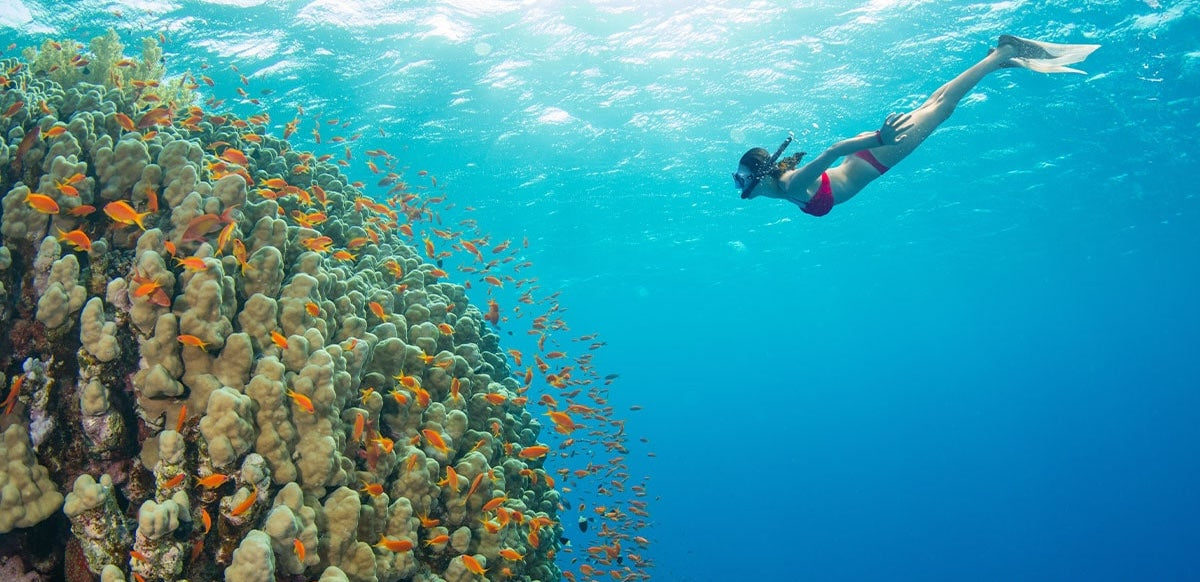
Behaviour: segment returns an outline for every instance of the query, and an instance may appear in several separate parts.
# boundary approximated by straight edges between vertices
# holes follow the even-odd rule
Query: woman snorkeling
[[[762,196],[787,200],[799,206],[803,212],[816,216],[824,216],[836,205],[847,201],[910,154],[943,122],[948,119],[961,99],[987,75],[1001,68],[1020,67],[1047,73],[1084,73],[1066,66],[1081,62],[1100,46],[1092,44],[1055,44],[1002,35],[996,48],[990,50],[988,55],[936,91],[920,106],[908,113],[888,115],[880,129],[837,142],[803,166],[798,166],[803,152],[778,160],[792,139],[790,135],[772,156],[763,148],[754,148],[743,154],[733,178],[743,200]],[[845,157],[844,161],[836,167],[831,167],[836,160]]]

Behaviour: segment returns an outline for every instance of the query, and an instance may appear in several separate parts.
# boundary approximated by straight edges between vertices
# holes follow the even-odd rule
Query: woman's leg
[[[904,139],[895,145],[869,149],[883,165],[891,167],[915,150],[935,129],[951,115],[959,102],[971,90],[987,75],[997,70],[1016,53],[1016,48],[1006,44],[998,47],[986,57],[938,89],[920,106],[910,113],[913,126],[905,135]]]

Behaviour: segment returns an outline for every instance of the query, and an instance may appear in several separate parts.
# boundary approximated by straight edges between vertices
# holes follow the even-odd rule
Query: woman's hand
[[[915,126],[910,122],[911,118],[910,114],[893,113],[888,116],[880,129],[875,134],[881,146],[894,145],[906,138],[905,133]]]

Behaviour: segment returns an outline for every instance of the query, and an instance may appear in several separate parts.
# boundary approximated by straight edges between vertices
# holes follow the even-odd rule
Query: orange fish
[[[147,187],[145,191],[145,195],[147,199],[146,209],[150,212],[157,212],[159,209],[159,203],[157,191],[154,187]]]
[[[293,548],[296,555],[300,562],[304,562],[306,557],[306,551],[305,547],[299,538],[294,538],[293,543]]]
[[[457,484],[458,480],[458,475],[452,466],[446,466],[446,477],[437,483],[440,486],[448,486],[453,493],[457,493],[458,488]]]
[[[551,417],[551,419],[555,425],[556,431],[563,434],[567,434],[576,429],[580,428],[566,412],[550,411],[545,414]]]
[[[186,404],[183,404],[179,412],[178,416],[175,430],[180,433],[182,432],[187,416],[187,408]]]
[[[545,456],[549,451],[549,447],[544,445],[536,445],[523,448],[518,454],[519,457],[525,459],[536,459]]]
[[[500,496],[493,499],[489,501],[482,507],[481,511],[490,511],[496,509],[509,499],[507,496]]]
[[[107,204],[103,209],[106,215],[116,222],[127,225],[137,225],[142,231],[146,230],[143,221],[151,213],[149,212],[139,214],[125,200],[118,200]]]
[[[163,483],[163,488],[168,489],[172,489],[178,487],[183,483],[186,476],[184,473],[180,473],[168,480]]]
[[[430,429],[423,429],[421,432],[425,437],[431,446],[432,446],[438,451],[444,454],[448,453],[449,449],[446,443],[440,434]]]
[[[452,335],[456,332],[453,327],[446,323],[439,323],[437,326],[438,330],[444,335]]]
[[[469,498],[478,488],[481,484],[485,473],[481,473],[474,478],[470,487],[465,496]],[[481,443],[485,442],[482,438],[480,441]]]
[[[28,193],[25,198],[26,203],[37,212],[45,214],[58,214],[61,209],[54,199],[42,194]]]
[[[448,543],[450,539],[450,536],[446,534],[441,534],[425,541],[425,545],[429,546]]]
[[[461,246],[474,256],[477,261],[482,262],[483,258],[480,252],[476,246],[470,241],[460,238],[459,242]]]
[[[306,239],[300,244],[310,250],[317,252],[328,252],[333,241],[329,236],[320,236],[312,238]]]
[[[375,443],[384,453],[391,453],[394,448],[394,442],[392,439],[385,437],[380,437],[372,440],[371,442]]]
[[[197,480],[197,485],[210,489],[213,489],[219,487],[225,483],[230,479],[230,475],[220,474],[213,474]]]
[[[287,392],[287,396],[293,399],[294,402],[304,410],[310,414],[315,414],[315,408],[310,398],[302,394],[297,393],[289,389]]]
[[[278,347],[282,349],[288,349],[288,343],[286,337],[281,334],[277,331],[271,331],[270,336],[273,343]]]
[[[381,495],[385,492],[382,484],[376,483],[368,483],[364,482],[364,487],[359,490],[374,497]]]
[[[233,148],[228,148],[222,152],[219,158],[228,162],[243,166],[247,166],[249,162],[244,153],[240,150]]]
[[[212,524],[211,517],[205,508],[201,508],[200,511],[201,520],[204,525],[204,534],[207,534],[211,529]]]
[[[234,239],[232,253],[235,258],[240,265],[242,274],[244,275],[247,269],[253,270],[255,268],[249,264],[247,258],[247,250],[243,242],[239,239]]]
[[[182,258],[176,257],[177,264],[180,265],[189,271],[196,272],[207,270],[208,266],[204,259],[200,257],[190,257]]]
[[[252,484],[252,490],[248,496],[239,504],[231,510],[230,515],[235,517],[243,514],[257,502],[258,492],[256,484]]]
[[[422,527],[429,528],[435,527],[440,524],[440,520],[438,519],[428,517],[428,514],[418,514]],[[416,454],[413,454],[410,459],[416,458]]]
[[[64,133],[67,129],[65,125],[57,125],[44,132],[43,137],[46,138],[55,137]]]
[[[228,223],[218,234],[217,243],[216,254],[220,254],[224,252],[223,250],[227,243],[228,244],[232,237],[233,229],[237,227],[237,222],[236,221]]]
[[[468,571],[477,575],[483,575],[486,570],[473,556],[464,554],[460,557]]]
[[[380,541],[375,545],[378,547],[383,548],[396,553],[409,551],[414,547],[411,541],[406,539],[391,539],[381,535]]]
[[[68,232],[58,229],[58,240],[67,242],[80,251],[90,252],[92,247],[92,242],[88,236],[80,229],[78,229]]]
[[[188,222],[181,240],[183,242],[188,242],[193,241],[202,242],[205,236],[218,229],[222,221],[221,216],[213,213],[207,213],[193,218]]]
[[[316,303],[310,301],[305,304],[306,311],[310,316],[315,317],[319,316],[320,312],[319,307]]]
[[[156,125],[170,125],[171,121],[172,113],[170,109],[161,107],[152,109],[144,114],[139,120],[136,125],[137,130],[144,129]]]
[[[127,131],[134,131],[136,128],[136,126],[132,119],[126,115],[119,112],[115,114],[115,118],[118,123],[121,127]]]
[[[484,315],[484,319],[494,325],[498,325],[500,317],[498,303],[494,300],[489,298],[487,302],[488,308],[488,313]],[[520,367],[520,359],[516,357],[516,365]]]
[[[11,117],[17,113],[24,106],[24,102],[18,101],[12,105],[4,112],[2,116],[6,118]]]
[[[380,303],[374,301],[370,301],[369,304],[370,311],[379,319],[385,321],[388,319],[385,313],[384,309]]]
[[[195,347],[202,349],[206,349],[207,344],[198,337],[190,334],[182,334],[176,337],[181,344],[188,346]]]
[[[206,349],[209,346],[205,342],[198,337],[189,334],[183,334],[175,339],[186,346],[190,346],[194,348]]]
[[[152,281],[143,283],[136,288],[133,293],[132,296],[136,298],[145,296],[150,294],[157,290],[161,287],[161,284],[155,281]]]
[[[403,277],[404,272],[403,267],[393,260],[389,260],[384,263],[384,267],[397,279]]]
[[[12,159],[11,166],[14,172],[19,172],[22,167],[22,161],[24,156],[33,145],[39,138],[40,132],[40,126],[35,125],[22,139],[17,148],[16,152],[10,155]]]
[[[365,417],[360,411],[356,416],[355,422],[352,435],[352,440],[361,442],[363,436],[365,425]]]
[[[19,375],[13,380],[9,390],[9,394],[3,403],[5,407],[5,415],[10,414],[16,402],[25,379],[25,375]]]
[[[82,205],[67,211],[67,214],[71,216],[80,217],[84,217],[89,215],[94,212],[95,212],[96,208],[91,205]]]

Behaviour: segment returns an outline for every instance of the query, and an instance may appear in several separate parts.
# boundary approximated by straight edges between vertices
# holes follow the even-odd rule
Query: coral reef
[[[451,283],[428,232],[451,239],[436,228],[431,199],[409,190],[397,172],[389,172],[387,197],[369,198],[326,156],[296,150],[286,139],[299,120],[286,124],[283,139],[270,135],[267,113],[246,117],[208,112],[193,103],[200,85],[192,74],[165,81],[158,43],[146,39],[141,58],[129,58],[112,32],[89,44],[50,41],[0,65],[8,74],[0,92],[0,192],[0,299],[0,368],[6,379],[0,473],[0,534],[20,527],[26,548],[36,535],[72,534],[39,550],[41,573],[86,579],[209,580],[321,579],[346,581],[560,579],[554,556],[564,547],[559,513],[567,507],[545,466],[551,447],[539,441],[543,426],[527,408],[534,368],[519,373],[520,352],[501,350],[495,302],[484,312],[467,298],[468,286]],[[624,426],[607,418],[602,389],[588,388],[595,407],[571,401],[588,382],[572,380],[573,365],[553,366],[533,355],[545,385],[567,392],[563,411],[548,393],[542,397],[557,433],[568,436],[582,417],[617,428],[590,441],[599,449],[621,453]],[[534,322],[539,351],[557,322]],[[605,508],[603,518],[630,527],[627,513]],[[605,468],[589,461],[587,469],[558,475],[582,479]],[[622,533],[596,555],[620,556]],[[455,248],[483,260],[475,244],[461,238]],[[639,568],[612,569],[626,580],[646,576]],[[56,484],[74,483],[65,504]],[[391,169],[396,161],[384,152],[371,152]],[[586,357],[576,365],[594,378]],[[550,349],[547,361],[566,357]]]

